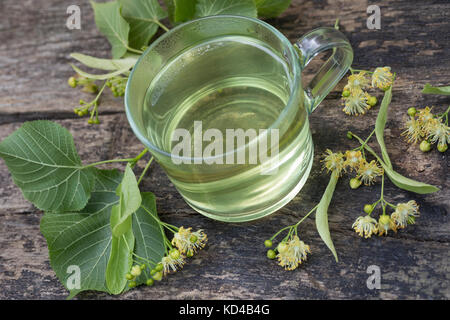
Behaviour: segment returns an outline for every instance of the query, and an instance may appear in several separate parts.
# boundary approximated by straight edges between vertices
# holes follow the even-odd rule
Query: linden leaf
[[[118,0],[122,6],[122,15],[129,24],[130,25],[129,40],[129,45],[134,48],[141,49],[142,47],[147,46],[150,40],[156,32],[159,26],[158,21],[167,17],[167,13],[162,9],[157,0]]]
[[[381,149],[382,157],[386,165],[390,168],[392,168],[392,166],[386,147],[384,140],[384,131],[387,120],[388,108],[392,98],[392,86],[385,92],[377,117],[375,127],[375,131],[376,137]]]
[[[90,196],[91,191],[94,186],[94,168],[84,168],[76,150],[72,136],[67,129],[56,123],[45,120],[36,120],[38,121],[27,122],[0,143],[0,155],[5,161],[15,183],[21,190],[25,198],[30,201],[39,209],[49,211],[77,211],[82,209],[86,204]]]
[[[195,17],[202,17],[214,15],[226,14],[246,16],[257,18],[257,12],[255,4],[252,0],[197,0]]]
[[[112,207],[119,203],[119,198],[116,194],[116,190],[123,179],[122,173],[117,170],[96,170],[95,187],[88,203],[81,213],[45,213],[41,221],[41,231],[46,239],[49,249],[50,263],[58,278],[64,286],[70,290],[70,298],[82,291],[89,290],[103,291],[110,293],[120,293],[125,274],[130,270],[125,270],[129,265],[129,257],[127,249],[127,245],[131,247],[132,243],[113,245],[114,239],[111,231],[110,220]],[[155,263],[161,260],[165,252],[164,239],[157,218],[154,194],[147,192],[143,192],[141,207],[132,215],[133,233],[135,237],[135,253],[140,256]],[[80,270],[80,286],[76,289],[71,282],[71,275],[68,271],[70,266],[77,266]],[[138,277],[135,281],[139,284],[145,283],[145,277]],[[108,264],[110,265],[108,277],[110,281],[110,288],[106,281]],[[121,268],[116,270],[112,266],[114,265]]]
[[[130,164],[128,164],[125,170],[122,182],[120,184],[117,188],[116,193],[119,197],[119,203],[112,208],[111,217],[111,228],[114,236],[119,237],[131,229],[131,216],[140,206],[142,200],[136,178],[131,168]]]
[[[101,33],[105,35],[112,47],[112,56],[115,60],[121,57],[127,52],[128,46],[128,38],[130,27],[125,19],[120,14],[121,9],[120,4],[116,1],[102,3],[98,3],[91,1],[91,4],[94,11],[95,21],[96,24]]]
[[[163,0],[168,8],[169,18],[172,23],[176,23],[183,22],[193,19],[195,15],[195,11],[197,0]]]
[[[338,259],[337,254],[331,237],[328,222],[328,208],[332,198],[339,176],[336,173],[332,172],[330,178],[330,180],[324,193],[318,205],[316,213],[316,226],[319,234],[322,239],[327,246],[333,254],[337,263]]]
[[[254,0],[257,8],[258,16],[264,17],[267,18],[273,18],[278,16],[286,10],[289,6],[291,2],[291,0]]]
[[[93,68],[110,71],[126,69],[128,70],[132,68],[137,61],[138,57],[137,55],[129,55],[125,58],[121,59],[106,59],[98,58],[86,55],[79,53],[71,53],[70,56],[88,67]]]
[[[450,86],[448,86],[434,87],[427,83],[424,87],[421,93],[428,94],[448,95],[450,95]]]

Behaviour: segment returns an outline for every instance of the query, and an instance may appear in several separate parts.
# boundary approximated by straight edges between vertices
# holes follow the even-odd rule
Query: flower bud
[[[176,249],[171,249],[169,253],[170,257],[173,259],[178,259],[180,256],[180,252]]]
[[[416,108],[412,107],[410,107],[407,111],[407,113],[409,116],[414,117],[417,111]]]
[[[271,240],[269,238],[267,241],[266,239],[264,243],[265,247],[269,248],[272,247],[273,244]]]
[[[131,288],[137,287],[135,286],[137,285],[136,281],[131,281],[128,283],[128,287]]]
[[[355,178],[352,178],[349,183],[351,188],[353,189],[357,189],[361,184],[362,183],[359,179]]]
[[[366,204],[364,207],[364,212],[368,214],[372,213],[373,210],[373,206],[370,204]]]
[[[345,97],[349,97],[350,95],[350,91],[349,90],[345,90],[342,92],[342,96]]]
[[[130,272],[132,276],[137,277],[140,275],[142,270],[141,270],[140,266],[136,265],[131,268],[131,272]]]
[[[75,88],[77,85],[77,80],[76,78],[72,76],[72,78],[71,76],[68,80],[68,83],[70,87]]]
[[[146,284],[148,286],[152,286],[154,283],[154,279],[150,278],[151,279],[147,279]]]
[[[277,256],[276,255],[275,251],[270,249],[270,250],[267,251],[267,256],[269,259],[273,259]]]
[[[159,272],[157,272],[153,275],[153,279],[157,281],[161,281],[162,280],[163,274],[160,270]]]
[[[419,147],[422,152],[429,152],[431,149],[431,143],[426,140],[424,140],[420,143]]]
[[[377,98],[374,96],[370,96],[368,99],[367,103],[372,107],[376,105],[377,103]]]
[[[284,242],[280,242],[277,247],[278,252],[282,253],[286,251],[288,247],[286,243]]]
[[[155,268],[154,270],[156,270],[156,272],[162,271],[163,269],[163,264],[162,263],[158,263]]]
[[[438,144],[437,148],[439,152],[443,153],[443,152],[447,151],[448,147],[448,145],[446,144]]]

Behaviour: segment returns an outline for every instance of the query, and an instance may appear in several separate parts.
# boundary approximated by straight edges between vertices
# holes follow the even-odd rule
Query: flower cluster
[[[152,286],[155,281],[161,281],[164,276],[177,271],[181,269],[186,262],[186,258],[192,257],[197,251],[203,249],[207,241],[207,236],[201,229],[194,232],[191,232],[192,228],[186,228],[182,227],[178,228],[174,226],[163,223],[163,226],[174,233],[172,241],[166,241],[166,255],[162,258],[160,262],[156,264],[142,257],[135,255],[136,258],[141,261],[146,261],[142,264],[138,263],[132,266],[130,272],[125,275],[126,279],[129,280],[128,285],[131,289],[138,284],[136,279],[143,273],[146,277],[145,285]],[[150,268],[150,264],[155,267]]]
[[[333,152],[329,149],[327,149],[324,155],[324,159],[322,160],[324,169],[335,172],[340,175],[344,172],[355,172],[356,176],[350,180],[350,186],[354,189],[358,188],[363,183],[366,185],[372,185],[375,181],[376,177],[384,175],[384,171],[375,160],[368,162],[359,147],[355,150],[347,150],[344,154],[340,152],[336,153]]]
[[[278,258],[278,264],[286,270],[293,270],[297,268],[303,261],[306,261],[308,253],[311,253],[309,245],[300,240],[297,234],[293,234],[292,229],[291,229],[287,237],[286,237],[279,243],[275,249],[269,249],[267,252],[267,257],[270,259]],[[272,240],[265,240],[265,246],[269,248],[272,247]],[[296,231],[296,226],[292,226]]]
[[[432,113],[432,107],[427,107],[417,110],[413,107],[408,109],[409,118],[405,121],[404,128],[402,135],[406,137],[407,141],[414,144],[420,141],[420,150],[424,152],[431,151],[431,144],[437,144],[437,149],[441,152],[445,152],[448,148],[448,144],[450,144],[450,128],[448,125],[448,116],[449,108],[445,113],[436,115]]]
[[[100,97],[104,91],[105,87],[109,87],[111,91],[115,97],[120,97],[124,95],[127,81],[129,77],[119,76],[114,76],[104,81],[103,85],[100,89],[95,82],[95,79],[88,78],[81,76],[77,75],[76,77],[73,76],[68,79],[68,83],[70,87],[75,88],[79,86],[83,87],[82,91],[90,93],[96,94],[96,96],[91,102],[87,102],[82,99],[81,98],[79,102],[80,106],[73,109],[76,114],[81,117],[86,115],[90,113],[90,117],[88,121],[89,124],[99,124],[100,122],[98,116],[98,106],[100,101]]]
[[[352,226],[352,227],[359,236],[367,238],[371,237],[374,233],[380,236],[387,235],[388,231],[391,230],[395,232],[399,229],[405,228],[409,224],[414,224],[416,219],[419,215],[419,207],[414,200],[409,201],[406,203],[399,203],[395,206],[384,200],[382,196],[378,201],[373,204],[368,204],[364,206],[364,210],[367,215],[358,217]],[[371,215],[378,204],[381,204],[383,211],[378,220],[374,219]],[[390,215],[386,214],[386,207],[389,206],[395,209]]]
[[[350,69],[352,73],[348,78],[348,82],[344,88],[342,94],[343,104],[342,102],[344,112],[349,115],[356,115],[363,114],[372,107],[377,104],[377,98],[371,95],[365,90],[371,87],[374,88],[376,87],[384,91],[388,89],[392,84],[394,77],[390,71],[390,67],[379,67],[373,72],[361,70],[355,73],[353,68]],[[367,74],[372,74],[370,79]]]

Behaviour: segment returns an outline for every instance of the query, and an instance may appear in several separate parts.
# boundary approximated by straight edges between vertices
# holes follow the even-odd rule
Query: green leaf
[[[258,16],[268,18],[273,18],[278,16],[286,10],[289,6],[291,2],[291,0],[254,0],[257,8]]]
[[[252,0],[197,0],[196,9],[196,17],[202,17],[214,15],[226,14],[246,16],[257,18],[257,12],[255,4]]]
[[[448,95],[450,95],[450,86],[448,86],[434,87],[427,83],[424,87],[421,93],[428,94]]]
[[[392,166],[386,147],[384,140],[384,131],[387,120],[388,108],[392,98],[392,85],[385,93],[377,117],[375,127],[375,131],[376,137],[381,149],[382,157],[386,165],[390,168],[392,168]]]
[[[387,175],[394,184],[398,187],[402,189],[420,194],[426,194],[435,192],[440,190],[435,186],[424,183],[417,181],[411,179],[403,176],[389,167],[383,162],[380,162],[384,169]]]
[[[331,173],[330,180],[324,193],[318,205],[316,213],[316,226],[319,234],[322,239],[327,246],[331,251],[335,258],[337,262],[338,260],[337,254],[333,243],[331,237],[329,229],[328,220],[328,215],[327,211],[333,195],[339,176],[333,172]]]
[[[112,236],[111,254],[106,269],[106,282],[108,290],[113,294],[119,294],[123,292],[127,283],[126,275],[132,267],[132,262],[135,239],[132,229],[131,228],[118,237]],[[131,216],[129,218],[131,221]]]
[[[111,71],[116,70],[129,69],[133,68],[138,59],[138,55],[129,55],[128,57],[121,59],[106,59],[98,58],[86,55],[79,53],[73,53],[69,55],[78,61],[91,68]]]
[[[118,187],[117,186],[116,194],[120,197],[119,204],[113,207],[111,214],[111,226],[112,232],[115,237],[119,237],[129,231],[132,227],[131,222],[132,224],[131,216],[140,206],[142,200],[136,178],[131,168],[131,166],[128,162],[122,181]]]
[[[84,71],[83,71],[74,65],[71,64],[71,65],[75,72],[76,72],[80,75],[86,78],[88,78],[96,80],[105,80],[118,75],[125,73],[129,71],[129,68],[126,68],[115,71],[110,73],[104,74],[98,74],[100,75],[95,74],[91,74]]]
[[[73,138],[69,131],[58,124],[47,120],[36,120],[38,121],[27,122],[0,143],[0,155],[5,161],[15,183],[22,191],[25,198],[30,201],[39,209],[49,211],[79,211],[86,205],[94,185],[94,168],[84,168],[75,147]]]
[[[87,205],[81,213],[45,213],[41,221],[41,231],[46,239],[49,250],[50,263],[58,278],[66,288],[71,274],[67,273],[69,266],[78,266],[80,270],[80,288],[70,288],[70,298],[85,290],[92,290],[110,292],[106,286],[105,273],[111,250],[112,236],[110,225],[110,217],[111,207],[119,201],[115,191],[123,176],[118,170],[96,170],[96,177],[95,188]]]
[[[165,253],[165,248],[164,244],[163,231],[157,221],[159,220],[156,209],[156,202],[154,194],[150,192],[141,192],[142,200],[141,206],[132,217],[133,217],[133,232],[136,238],[135,251],[136,254],[141,257],[151,261],[156,264],[161,261]],[[140,275],[136,280],[137,284],[145,283],[146,279],[145,273]],[[142,263],[147,263],[146,261],[142,261]]]
[[[122,15],[130,25],[129,44],[132,48],[141,49],[143,46],[147,46],[150,40],[156,32],[159,26],[158,21],[166,17],[167,17],[167,12],[162,9],[157,0],[118,0],[122,6]]]
[[[125,277],[122,273],[129,264],[128,256],[123,254],[123,260],[119,259],[117,255],[126,245],[115,244],[113,259],[121,269],[114,272],[113,267],[109,269],[109,278],[111,282],[111,291],[106,284],[106,274],[113,244],[113,238],[110,225],[111,208],[119,203],[119,198],[116,194],[116,190],[123,179],[122,173],[117,170],[101,170],[95,169],[96,173],[95,187],[88,203],[81,213],[45,213],[41,221],[41,231],[48,242],[50,261],[51,265],[62,284],[66,287],[71,274],[67,272],[67,268],[72,265],[77,265],[80,269],[80,289],[70,289],[70,298],[82,291],[89,290],[102,291],[112,293],[120,293],[118,288],[122,286],[121,282]],[[151,192],[142,193],[142,205],[132,216],[133,233],[135,234],[135,250],[136,254],[151,261],[159,262],[165,253],[164,240],[157,219],[155,197]],[[140,276],[136,281],[140,284],[145,282],[145,277]],[[131,247],[131,243],[126,243]]]
[[[168,8],[169,18],[172,23],[178,23],[187,21],[193,19],[195,15],[195,11],[197,0],[163,0]]]
[[[125,19],[121,16],[121,12],[120,4],[116,1],[102,3],[98,3],[91,1],[91,4],[94,11],[96,25],[100,32],[106,36],[112,47],[112,56],[115,60],[121,57],[127,52],[128,46],[128,38],[130,27]]]

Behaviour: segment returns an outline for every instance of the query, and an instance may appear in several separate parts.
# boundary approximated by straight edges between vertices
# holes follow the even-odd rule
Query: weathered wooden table
[[[398,190],[389,180],[386,184],[386,197],[394,203],[415,199],[421,206],[421,216],[416,224],[395,234],[365,240],[357,236],[351,226],[356,217],[361,215],[363,205],[377,200],[381,185],[351,191],[347,178],[339,183],[330,210],[330,229],[341,261],[336,263],[316,232],[313,218],[308,218],[300,229],[303,240],[311,245],[312,252],[307,262],[295,271],[288,272],[266,258],[263,241],[282,227],[296,221],[318,202],[326,186],[328,177],[320,170],[319,156],[327,148],[344,150],[355,146],[355,142],[346,138],[347,129],[366,136],[373,126],[378,107],[359,117],[349,117],[340,111],[340,98],[343,82],[333,91],[311,117],[311,127],[316,150],[315,162],[307,184],[293,201],[273,215],[255,222],[239,224],[228,224],[214,221],[197,214],[185,203],[158,166],[154,163],[142,188],[156,193],[158,210],[163,219],[173,224],[206,229],[210,243],[182,271],[172,275],[154,287],[141,287],[117,298],[124,299],[320,299],[324,298],[353,299],[404,298],[450,299],[450,222],[448,216],[450,202],[448,153],[442,154],[436,151],[424,154],[415,146],[408,145],[400,136],[403,118],[408,107],[434,105],[437,110],[444,111],[450,103],[450,97],[421,95],[423,84],[450,85],[450,4],[447,0],[435,1],[382,1],[381,6],[381,30],[369,30],[366,25],[368,1],[311,1],[296,0],[280,18],[268,21],[293,41],[306,32],[318,26],[332,26],[337,17],[341,20],[341,29],[351,41],[355,52],[354,67],[367,68],[389,65],[397,74],[386,132],[386,140],[395,168],[406,176],[439,186],[442,190],[426,197]],[[82,30],[69,30],[65,27],[66,9],[73,1],[47,0],[21,1],[1,0],[0,5],[0,141],[27,120],[50,119],[60,123],[72,132],[82,159],[86,162],[136,155],[143,147],[131,131],[124,114],[122,101],[106,94],[101,104],[101,124],[97,126],[88,125],[85,118],[79,118],[71,112],[81,93],[67,86],[67,78],[72,75],[69,52],[81,52],[96,56],[108,57],[109,46],[106,40],[95,28],[93,14],[87,1],[81,1]],[[46,243],[39,230],[40,212],[22,197],[20,190],[13,184],[4,162],[0,160],[0,299],[53,299],[66,297],[67,293],[50,268]],[[381,289],[369,290],[366,284],[369,265],[378,265],[381,271]],[[105,294],[83,293],[78,298],[112,298]],[[140,161],[137,169],[141,171],[146,162]]]

